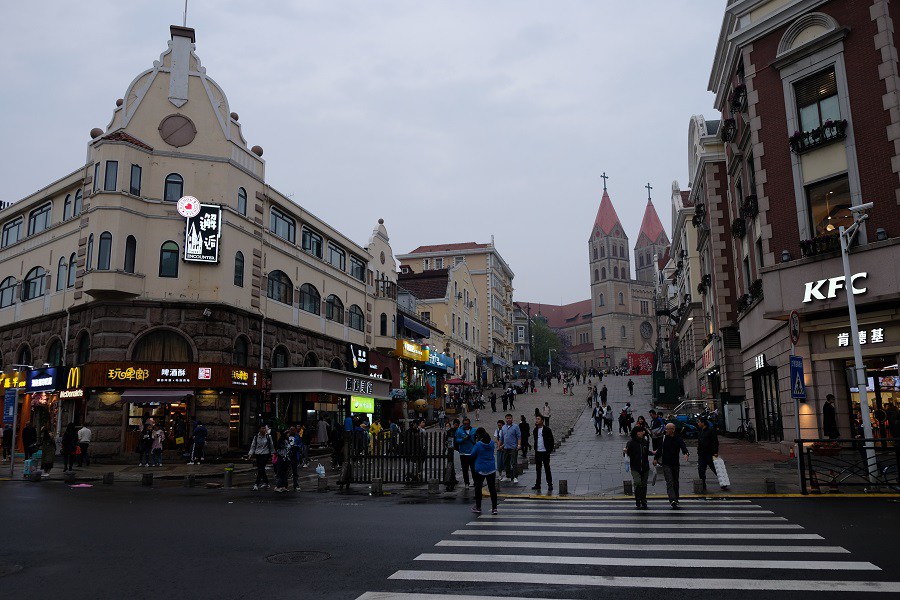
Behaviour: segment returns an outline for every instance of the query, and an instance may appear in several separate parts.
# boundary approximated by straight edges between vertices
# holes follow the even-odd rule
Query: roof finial
[[[644,186],[648,191],[648,201],[651,201],[651,190],[653,189],[649,182]]]
[[[607,189],[607,180],[609,177],[605,174],[605,170],[600,177],[603,179],[603,190],[606,191]]]

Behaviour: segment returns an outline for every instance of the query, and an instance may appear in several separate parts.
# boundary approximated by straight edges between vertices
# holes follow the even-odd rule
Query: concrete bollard
[[[698,479],[694,479],[693,482],[693,490],[694,494],[702,494],[704,493],[703,484],[702,480]]]
[[[225,488],[229,488],[233,487],[234,464],[230,463],[226,464],[224,472],[223,484]]]
[[[102,483],[108,485],[112,485],[114,482],[114,472],[107,472],[102,475]]]
[[[777,494],[777,488],[775,480],[771,479],[765,479],[765,493],[770,494]]]
[[[427,483],[428,487],[428,495],[434,495],[439,494],[440,490],[439,487],[441,482],[437,479],[429,479]]]
[[[371,486],[371,494],[374,496],[379,496],[383,495],[383,478],[373,478]]]
[[[317,492],[324,492],[328,491],[329,487],[328,486],[328,482],[327,478],[322,477],[317,479]],[[346,487],[349,489],[349,486]]]
[[[558,483],[559,491],[559,495],[568,495],[568,489],[567,480],[560,480]]]
[[[76,481],[76,475],[74,471],[68,471],[64,473],[64,483],[68,485],[74,484]]]
[[[141,478],[141,485],[149,487],[153,485],[153,473],[142,473]]]
[[[633,481],[629,480],[623,480],[623,484],[624,494],[629,496],[633,495]]]
[[[189,474],[185,477],[184,482],[184,486],[190,488],[192,488],[196,486],[196,475],[192,474]]]

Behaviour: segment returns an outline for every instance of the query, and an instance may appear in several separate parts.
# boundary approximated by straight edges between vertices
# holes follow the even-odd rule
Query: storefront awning
[[[133,403],[148,403],[152,402],[161,403],[176,403],[184,401],[185,398],[194,394],[193,390],[166,390],[144,389],[130,389],[125,391],[120,395],[125,401]]]
[[[404,316],[403,314],[398,314],[398,327],[404,327],[415,333],[419,334],[424,338],[430,338],[431,332],[429,328],[416,322],[412,319]]]

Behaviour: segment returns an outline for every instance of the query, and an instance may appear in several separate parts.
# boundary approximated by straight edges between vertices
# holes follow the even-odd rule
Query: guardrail
[[[877,438],[869,439],[858,438],[854,439],[795,439],[797,445],[802,494],[834,492],[857,489],[872,493],[900,491],[900,473],[897,466],[900,461],[900,439],[888,438]],[[872,449],[873,455],[869,463],[867,447]]]

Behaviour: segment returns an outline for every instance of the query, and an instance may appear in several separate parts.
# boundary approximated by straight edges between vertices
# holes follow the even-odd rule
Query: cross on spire
[[[605,170],[600,177],[603,179],[603,188],[605,192],[607,189],[607,180],[609,177],[605,174]]]
[[[652,200],[651,199],[651,190],[653,189],[649,182],[644,186],[648,191],[648,201]]]

